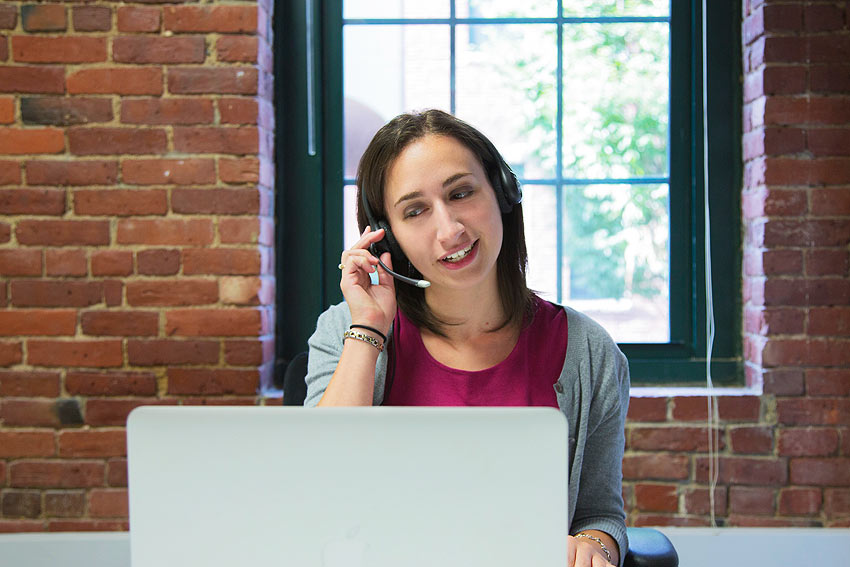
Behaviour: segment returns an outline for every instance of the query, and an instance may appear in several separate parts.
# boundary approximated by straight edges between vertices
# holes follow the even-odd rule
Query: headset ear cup
[[[381,242],[386,243],[386,250],[390,252],[392,260],[392,269],[395,271],[403,270],[408,261],[401,248],[397,242],[387,222],[383,220],[377,222],[378,229],[384,229],[385,235]]]

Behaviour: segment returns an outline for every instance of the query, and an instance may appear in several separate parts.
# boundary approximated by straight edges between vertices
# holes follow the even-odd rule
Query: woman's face
[[[501,215],[495,193],[483,168],[474,154],[453,137],[429,134],[407,146],[389,167],[386,179],[384,202],[387,218],[397,241],[413,265],[434,288],[464,289],[496,277],[496,262],[502,246],[503,230]]]

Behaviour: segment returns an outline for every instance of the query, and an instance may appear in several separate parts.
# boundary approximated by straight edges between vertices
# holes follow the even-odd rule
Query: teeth
[[[463,258],[473,249],[474,243],[466,248],[444,258],[444,261],[455,262]]]

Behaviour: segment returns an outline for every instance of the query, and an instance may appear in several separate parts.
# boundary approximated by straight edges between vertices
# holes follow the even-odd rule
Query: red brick
[[[804,332],[805,322],[805,311],[802,309],[790,309],[768,308],[763,310],[764,326],[763,335],[799,334]]]
[[[646,454],[626,454],[623,461],[623,479],[647,479],[670,480],[684,480],[689,478],[690,472],[689,457],[684,455],[675,455],[667,453],[650,453]]]
[[[217,60],[220,62],[230,62],[253,63],[257,61],[258,57],[258,38],[255,36],[225,36],[218,39],[216,43]]]
[[[275,293],[274,280],[266,277],[222,277],[219,281],[219,293],[222,303],[230,305],[270,305],[274,303]]]
[[[804,488],[789,488],[780,490],[779,507],[779,513],[783,515],[815,515],[820,512],[822,503],[822,495],[820,489]]]
[[[261,204],[260,193],[255,189],[177,189],[172,192],[172,208],[174,212],[188,214],[259,214],[261,210]]]
[[[0,335],[11,336],[43,336],[74,335],[76,327],[76,311],[71,309],[52,309],[48,310],[32,309],[6,310],[0,311]],[[14,282],[18,284],[25,285],[25,282]]]
[[[755,485],[759,486],[770,485],[786,485],[788,478],[788,468],[785,459],[749,457],[720,457],[718,473],[719,482],[727,484]],[[707,457],[695,457],[696,473],[695,479],[699,482],[704,482],[708,481],[709,461]]]
[[[824,398],[793,399],[780,399],[776,400],[778,422],[787,425],[845,425],[850,424],[850,399]]]
[[[132,399],[90,399],[86,405],[86,423],[93,426],[125,426],[127,417],[131,411],[137,407],[145,405],[173,405],[173,402],[156,398],[134,398]]]
[[[253,339],[255,340],[230,340],[224,342],[224,349],[225,363],[229,365],[238,366],[259,366],[274,360],[274,351],[275,345],[273,340]]]
[[[102,38],[74,36],[50,37],[26,36],[14,36],[12,40],[12,53],[15,61],[29,63],[92,63],[106,61],[107,57],[107,46],[106,39]]]
[[[760,414],[760,401],[758,397],[752,396],[719,396],[717,400],[717,406],[720,419],[730,421],[757,421]],[[687,396],[673,398],[673,419],[683,421],[706,420],[708,413],[707,399],[703,396]]]
[[[790,480],[792,484],[799,485],[834,486],[850,486],[850,458],[793,458],[790,463]]]
[[[15,185],[21,183],[20,163],[16,161],[10,161],[0,160],[0,186],[5,185]]]
[[[20,221],[17,226],[16,235],[20,244],[31,245],[63,246],[68,245],[105,245],[110,244],[109,221],[45,220],[34,220],[30,221]]]
[[[145,185],[164,184],[188,185],[197,184],[209,184],[215,182],[215,161],[210,159],[137,159],[135,160],[122,160],[122,170],[125,183]]]
[[[6,367],[22,363],[23,357],[22,343],[18,341],[0,341],[0,367]],[[4,384],[0,383],[0,388],[1,390]],[[1,375],[0,380],[2,380]]]
[[[772,516],[775,512],[776,490],[772,488],[733,486],[729,488],[729,513]]]
[[[108,486],[127,487],[127,463],[126,459],[110,459],[107,463],[107,482]]]
[[[260,219],[253,217],[251,218],[221,218],[218,224],[220,240],[222,244],[261,244],[269,246],[273,245],[274,226],[270,219]]]
[[[65,68],[57,66],[52,67],[10,66],[0,66],[0,92],[23,93],[40,93],[63,94],[65,90]]]
[[[168,125],[212,123],[214,118],[213,101],[195,98],[173,98],[171,99],[137,99],[123,100],[121,104],[121,122],[131,124],[157,124]]]
[[[763,22],[765,31],[800,31],[803,21],[802,12],[802,7],[798,5],[766,4],[763,8]]]
[[[264,309],[238,308],[232,309],[195,309],[173,310],[166,312],[165,333],[170,336],[259,336],[270,332],[270,324],[269,315]]]
[[[73,154],[82,155],[109,154],[156,154],[165,152],[168,144],[165,129],[111,128],[72,128],[68,132],[70,150]]]
[[[708,450],[708,428],[700,427],[667,426],[669,427],[631,427],[628,446],[630,450],[659,451],[698,452],[704,452]]]
[[[95,489],[91,491],[89,506],[89,516],[96,518],[112,517],[125,518],[128,516],[128,494],[126,489],[116,489]]]
[[[164,11],[164,29],[176,32],[208,32],[233,33],[256,32],[258,28],[258,21],[257,6],[188,6],[166,7]]]
[[[0,511],[4,517],[11,518],[38,518],[41,514],[41,496],[38,491],[30,490],[26,491],[16,490],[4,490],[0,499]]]
[[[835,189],[831,188],[829,189],[815,189],[811,190],[812,214],[827,216],[844,215],[850,215],[850,189],[844,188]]]
[[[839,516],[850,516],[850,489],[841,489],[827,488],[824,492],[824,505],[823,507],[827,517],[832,518]]]
[[[57,491],[45,491],[44,496],[44,512],[47,517],[55,518],[70,517],[80,517],[84,515],[85,509],[85,491],[81,490],[69,490]]]
[[[138,273],[146,275],[176,275],[180,268],[180,261],[181,255],[179,250],[159,249],[153,249],[149,250],[142,250],[137,253]]]
[[[249,67],[223,68],[177,68],[168,69],[167,79],[169,92],[173,94],[231,94],[254,95],[258,94],[258,73],[256,69]]]
[[[176,245],[198,246],[211,244],[213,237],[213,229],[212,222],[207,219],[163,219],[159,220],[139,219],[122,219],[118,221],[117,234],[117,242],[123,244]]]
[[[801,94],[806,92],[807,82],[807,77],[806,68],[801,66],[769,66],[764,68],[762,72],[763,88],[763,94],[770,95],[776,95]]]
[[[846,250],[817,249],[817,250],[806,250],[806,274],[810,276],[824,276],[833,275],[846,277],[850,268],[850,253]]]
[[[259,182],[259,178],[260,164],[258,159],[249,157],[233,159],[225,158],[219,158],[219,176],[221,180],[226,183],[236,184],[247,183],[255,183]]]
[[[6,223],[0,222],[0,243],[4,243],[8,242],[11,238],[11,227]],[[5,289],[5,281],[0,286],[0,306],[5,307],[6,304],[4,302],[6,296]]]
[[[150,63],[165,64],[188,63],[203,63],[205,58],[205,43],[203,37],[173,37],[151,36],[118,36],[113,41],[113,58],[115,62],[124,63],[143,64]]]
[[[26,162],[27,184],[32,185],[48,185],[55,186],[70,185],[74,186],[87,185],[110,185],[116,183],[118,176],[118,164],[114,161],[82,161],[77,159],[68,161],[37,161],[31,160]]]
[[[67,488],[81,488],[99,486],[103,485],[105,468],[103,462],[76,461],[39,460],[25,460],[10,463],[8,474],[11,486],[20,487]]]
[[[7,397],[58,397],[60,392],[60,376],[59,372],[39,371],[15,371],[5,370],[0,372],[0,396]]]
[[[174,395],[250,395],[255,394],[259,386],[259,377],[256,370],[228,370],[206,369],[168,369],[168,393]]]
[[[104,298],[107,307],[115,307],[123,305],[123,293],[124,285],[121,280],[104,280]]]
[[[667,407],[667,399],[662,397],[632,397],[630,400],[627,419],[628,421],[651,422],[661,422],[666,421]]]
[[[181,152],[196,153],[255,154],[259,149],[259,137],[257,128],[249,127],[231,127],[227,128],[205,127],[174,127],[174,149]]]
[[[155,281],[136,281],[127,283],[127,300],[129,305],[136,306],[177,306],[210,304],[218,301],[218,286],[215,281],[207,280],[179,279],[181,280]]]
[[[73,341],[31,340],[27,341],[28,363],[36,366],[57,367],[63,366],[101,368],[116,367],[123,365],[122,341],[118,340],[84,340],[78,339]]]
[[[640,527],[645,526],[650,526],[654,527],[661,526],[670,526],[707,527],[709,524],[709,518],[687,517],[683,517],[678,515],[655,513],[637,513],[630,516],[630,526]]]
[[[773,452],[773,427],[758,426],[756,427],[740,427],[729,429],[729,438],[731,446],[733,452],[739,454],[768,454]]]
[[[129,363],[134,366],[159,366],[183,364],[214,364],[219,362],[220,345],[218,341],[187,341],[164,339],[160,340],[129,340],[127,347]]]
[[[844,15],[840,6],[827,4],[805,5],[804,19],[805,25],[803,29],[812,32],[818,32],[839,30],[843,27]]]
[[[842,125],[850,122],[850,105],[847,97],[837,96],[810,96],[807,117],[809,123],[815,124]]]
[[[167,211],[167,192],[163,190],[134,190],[106,189],[104,190],[80,190],[74,192],[74,211],[79,215],[97,215],[120,216],[147,215],[164,215]]]
[[[850,369],[846,368],[837,368],[833,369],[821,368],[807,369],[805,376],[806,386],[806,392],[810,397],[823,396],[835,396],[846,397],[850,396]]]
[[[261,273],[262,263],[261,253],[257,250],[243,249],[184,249],[183,254],[183,272],[187,275],[207,274],[226,275],[232,274],[237,275],[255,275]]]
[[[839,441],[839,435],[835,429],[819,428],[802,428],[798,429],[786,429],[780,430],[778,444],[778,453],[782,456],[800,457],[805,456],[831,456],[837,453]]]
[[[65,148],[63,131],[55,128],[32,128],[28,129],[12,128],[6,128],[3,135],[0,139],[0,154],[18,155],[27,154],[53,154],[63,152]]]
[[[48,249],[46,252],[45,263],[47,276],[60,276],[83,277],[87,275],[88,260],[85,250],[73,249]]]
[[[10,124],[15,122],[15,99],[11,97],[0,97],[0,124]]]
[[[21,6],[21,14],[22,28],[28,32],[66,31],[67,27],[67,14],[64,6],[56,4],[48,4],[46,5],[25,5]]]
[[[38,399],[7,399],[0,401],[0,414],[6,427],[20,426],[25,427],[59,427],[62,423],[57,410],[56,400]]]
[[[674,512],[678,511],[678,501],[677,486],[665,484],[658,485],[650,484],[636,484],[635,491],[636,509],[643,511]]]
[[[0,36],[0,62],[4,62],[8,60],[9,56],[9,49],[7,40],[5,36]]]
[[[839,129],[809,129],[807,132],[807,145],[812,154],[817,157],[826,156],[845,156],[850,155],[850,131]]]
[[[0,249],[0,276],[42,276],[42,251],[37,249]],[[0,334],[3,334],[2,329],[0,329]]]
[[[834,306],[830,307],[814,307],[809,310],[809,325],[808,330],[810,335],[843,336],[850,336],[850,307],[843,307]]]
[[[710,496],[710,489],[706,487],[694,486],[688,486],[683,489],[683,513],[687,514],[708,516],[711,512],[712,504]],[[722,486],[716,486],[714,493],[714,511],[716,516],[725,516],[727,512],[727,488]]]
[[[17,7],[12,5],[0,5],[0,29],[14,29],[17,24]]]
[[[81,314],[81,327],[84,334],[98,336],[155,336],[158,332],[158,325],[159,317],[158,313],[141,311],[88,311]]]
[[[845,63],[850,57],[850,38],[843,34],[830,34],[828,35],[811,35],[807,36],[807,62],[816,63]]]
[[[162,80],[163,76],[161,68],[157,67],[140,68],[136,67],[112,67],[108,68],[89,69],[85,68],[74,72],[70,72],[68,78],[68,94],[109,94],[132,95],[161,95],[163,91]]]
[[[156,32],[160,30],[161,20],[161,9],[152,7],[122,6],[117,9],[117,26],[119,31],[124,32]]]
[[[66,194],[64,190],[48,189],[25,189],[20,188],[0,190],[0,213],[5,214],[34,215],[62,215],[65,211]]]
[[[55,452],[54,435],[52,431],[0,431],[0,458],[43,457],[53,456]]]
[[[71,520],[49,520],[47,526],[47,531],[52,532],[95,532],[118,531],[129,531],[129,522],[126,520],[102,520],[80,519],[75,519]]]
[[[73,23],[75,31],[82,31],[86,32],[99,31],[107,31],[111,29],[112,19],[112,10],[104,6],[75,6],[73,9]]]
[[[69,394],[73,395],[94,396],[151,396],[156,394],[157,390],[156,376],[149,372],[86,372],[68,371],[65,380],[65,386]]]
[[[850,345],[847,340],[784,340],[774,339],[767,343],[762,353],[764,366],[834,366],[844,364],[846,360],[846,354]]]
[[[218,102],[220,120],[222,124],[257,124],[258,114],[258,102],[253,98],[227,98],[223,97]]]
[[[133,257],[132,252],[119,250],[97,250],[92,252],[91,257],[91,268],[92,276],[127,276],[133,274]]]
[[[126,456],[126,432],[122,429],[117,430],[66,430],[58,433],[59,456],[66,458],[90,458],[119,457]]]
[[[802,396],[805,390],[804,381],[804,373],[800,370],[771,370],[764,372],[763,379],[764,394],[773,394],[779,396]]]

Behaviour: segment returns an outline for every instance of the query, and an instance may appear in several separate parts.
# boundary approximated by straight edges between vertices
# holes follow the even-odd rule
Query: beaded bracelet
[[[611,562],[611,556],[609,551],[606,546],[601,539],[595,536],[586,533],[580,532],[573,537],[578,538],[585,538],[594,541],[599,545],[606,556],[608,561]]]
[[[383,344],[373,337],[364,333],[356,332],[358,331],[346,330],[343,335],[344,340],[350,338],[356,339],[370,344],[376,348],[379,352],[383,352]]]
[[[372,327],[365,325],[355,324],[350,325],[350,329],[361,328],[372,332],[376,334],[386,343],[387,337],[383,333]]]

